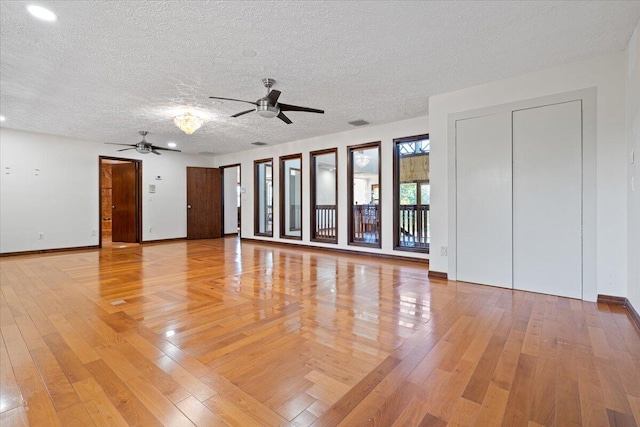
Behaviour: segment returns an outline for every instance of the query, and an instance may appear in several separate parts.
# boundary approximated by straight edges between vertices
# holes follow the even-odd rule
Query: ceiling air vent
[[[370,124],[370,123],[362,119],[357,119],[359,120],[356,120],[348,122],[348,124],[355,126],[362,126]]]
[[[252,145],[261,146],[267,145],[267,143],[265,142],[256,141],[251,143]]]

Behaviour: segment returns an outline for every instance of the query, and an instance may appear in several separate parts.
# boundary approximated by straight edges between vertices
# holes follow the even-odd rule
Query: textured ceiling
[[[140,129],[150,130],[149,141],[161,145],[174,140],[182,151],[223,153],[251,149],[251,142],[262,141],[273,144],[352,129],[346,122],[362,118],[374,125],[427,114],[429,96],[624,49],[640,14],[640,2],[592,1],[587,2],[455,1],[438,2],[230,1],[93,1],[38,1],[58,15],[57,23],[40,22],[26,12],[27,1],[4,1],[0,2],[1,110],[6,119],[2,126],[96,141],[138,143]],[[233,97],[253,101],[265,95],[261,77],[275,78],[282,102],[327,110],[325,115],[294,112],[287,113],[294,124],[287,125],[277,119],[264,119],[253,113],[234,119],[229,116],[250,106],[234,102],[212,103],[207,96]],[[172,117],[185,110],[195,111],[208,119],[201,129],[189,137],[173,126]],[[245,56],[252,49],[256,56]]]

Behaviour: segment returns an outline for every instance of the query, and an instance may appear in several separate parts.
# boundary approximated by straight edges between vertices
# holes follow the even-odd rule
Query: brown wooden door
[[[128,242],[135,243],[137,238],[136,197],[136,164],[132,162],[130,163],[112,164],[112,241],[117,242]]]
[[[221,173],[220,169],[212,168],[187,167],[187,239],[205,239],[222,237],[223,233],[222,226],[222,220],[223,216],[222,205]]]

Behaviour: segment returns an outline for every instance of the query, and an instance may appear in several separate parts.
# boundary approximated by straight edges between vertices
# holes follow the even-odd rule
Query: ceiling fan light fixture
[[[143,142],[136,144],[136,151],[141,154],[147,154],[152,152],[152,148],[151,146],[146,144]]]
[[[200,128],[205,120],[188,112],[184,113],[184,114],[174,117],[174,124],[180,129],[187,134],[190,135]]]
[[[258,105],[256,109],[257,113],[262,117],[267,118],[273,118],[277,116],[280,112],[280,111],[279,107],[263,104],[265,105]]]

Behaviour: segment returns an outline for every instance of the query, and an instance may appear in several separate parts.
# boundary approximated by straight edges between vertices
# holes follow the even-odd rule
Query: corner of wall
[[[626,101],[627,168],[627,285],[627,298],[636,311],[640,310],[640,21],[639,21],[629,42],[627,48]]]

